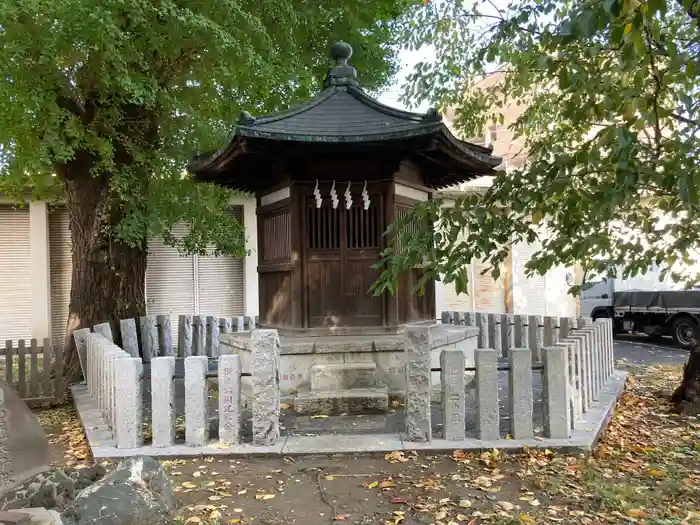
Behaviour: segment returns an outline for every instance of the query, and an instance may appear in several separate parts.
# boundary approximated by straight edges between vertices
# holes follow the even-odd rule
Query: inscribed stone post
[[[168,357],[174,355],[173,348],[171,319],[169,315],[158,315],[157,318],[158,335],[159,347],[159,356],[164,356]]]
[[[159,343],[158,338],[158,333],[157,320],[156,316],[147,315],[140,317],[142,350],[143,363],[150,363],[151,359],[158,356]]]
[[[465,357],[463,351],[455,348],[443,350],[440,356],[442,389],[442,395],[441,399],[443,422],[443,436],[444,440],[457,441],[464,440],[466,434],[465,429],[466,425],[465,418],[466,407],[465,390],[466,386],[465,377]]]
[[[452,313],[449,311],[442,311],[441,314],[441,323],[444,324],[452,324]]]
[[[271,446],[277,443],[280,436],[279,420],[280,412],[279,363],[279,338],[276,330],[254,330],[251,335],[252,359],[252,375],[253,397],[252,403],[253,421],[253,444],[259,446]]]
[[[496,440],[500,438],[499,426],[498,377],[497,365],[498,361],[498,353],[492,349],[480,349],[476,349],[476,375],[477,427],[480,440]]]
[[[197,315],[193,317],[193,339],[192,354],[195,356],[206,356],[206,317]]]
[[[208,397],[208,387],[206,379],[206,374],[208,367],[208,358],[204,356],[191,356],[185,359],[185,417],[186,443],[190,446],[203,446],[207,444],[209,438]]]
[[[174,356],[152,358],[151,365],[151,385],[152,407],[152,435],[154,447],[168,447],[173,445],[175,437],[175,401],[174,388],[175,360]]]
[[[122,319],[120,322],[120,329],[122,341],[122,348],[132,357],[140,357],[139,350],[137,327],[135,319]]]
[[[113,336],[110,323],[108,322],[98,324],[93,327],[94,332],[102,334],[105,338],[111,342],[113,342]]]
[[[178,348],[177,357],[182,358],[190,357],[192,355],[193,333],[193,317],[190,315],[180,315],[178,319]]]
[[[459,311],[454,311],[456,312],[453,312],[452,324],[455,325],[463,325],[464,323],[464,317],[463,313]]]
[[[241,418],[240,407],[241,385],[241,364],[239,355],[223,355],[218,358],[219,413],[219,439],[222,444],[238,444],[240,437],[240,428]]]
[[[124,357],[116,360],[116,374],[118,378],[116,388],[116,416],[115,435],[118,449],[131,449],[141,447],[143,443],[142,421],[143,417],[143,394],[142,390],[143,366],[141,360],[137,358]]]
[[[231,333],[232,331],[232,319],[229,317],[220,317],[219,320],[219,327],[220,333],[226,334],[227,333]]]
[[[489,348],[493,348],[499,355],[505,356],[503,349],[501,331],[501,314],[488,314],[488,325],[489,329],[488,346]]]
[[[219,316],[206,316],[207,334],[207,355],[210,357],[219,357]]]
[[[606,318],[597,319],[595,323],[599,325],[602,353],[602,384],[604,385],[612,372],[611,365],[611,359],[610,350],[611,350],[608,339],[608,327],[611,320]]]
[[[476,313],[474,312],[462,312],[463,318],[464,320],[463,324],[466,326],[476,327]]]
[[[559,318],[552,316],[547,316],[543,318],[543,346],[551,346],[558,342],[560,338],[559,335]]]
[[[0,496],[33,476],[47,469],[51,462],[51,449],[42,427],[26,404],[12,387],[0,379]]]
[[[605,376],[604,372],[605,366],[605,350],[603,332],[603,325],[597,322],[593,324],[598,350],[598,357],[599,361],[598,368],[598,381],[599,391],[602,390],[605,382]]]
[[[528,331],[528,316],[522,315],[514,315],[514,347],[521,348],[530,348],[530,343]]]
[[[570,436],[571,423],[570,412],[570,400],[567,376],[568,360],[568,351],[562,347],[544,347],[543,352],[543,361],[544,367],[542,380],[543,396],[544,430],[546,437],[557,439],[564,439]]]
[[[515,344],[514,333],[514,314],[501,314],[501,324],[502,348],[505,353],[512,348],[516,348]]]
[[[599,397],[599,380],[598,369],[599,365],[598,350],[598,342],[593,325],[587,325],[578,331],[585,336],[589,354],[590,354],[591,372],[591,395],[593,402],[598,401]]]
[[[476,325],[479,330],[478,339],[478,348],[487,348],[488,344],[488,314],[482,313],[476,313]]]
[[[255,318],[251,316],[244,316],[244,329],[247,331],[251,331],[256,329],[256,325]]]
[[[557,342],[554,346],[561,347],[567,351],[568,369],[567,374],[569,387],[570,415],[568,415],[573,429],[576,422],[582,418],[582,398],[580,386],[580,374],[579,355],[577,355],[578,346],[571,340]]]
[[[560,338],[565,339],[571,335],[573,324],[573,319],[566,317],[562,317],[559,321],[560,328],[559,333],[560,331]]]
[[[432,327],[427,325],[410,325],[405,328],[405,372],[406,376],[405,415],[407,436],[410,441],[421,442],[430,442],[432,438],[431,417],[431,373],[430,354],[432,346]]]
[[[542,359],[541,353],[544,345],[544,320],[543,316],[532,315],[528,317],[528,331],[529,343],[528,347],[530,348],[533,362],[540,362]]]
[[[86,379],[88,392],[93,402],[95,401],[93,388],[94,382],[94,370],[93,359],[95,355],[97,342],[96,338],[97,334],[88,333],[86,337],[87,351],[86,357],[87,367],[87,372]]]
[[[91,332],[89,328],[82,328],[84,329],[75,330],[73,333],[74,340],[76,345],[76,349],[78,353],[80,366],[83,376],[87,383],[88,377],[88,362],[87,358],[88,344],[88,337]]]
[[[240,332],[245,331],[244,325],[244,321],[243,317],[239,316],[236,316],[232,317],[232,328],[233,332]]]
[[[513,348],[508,351],[509,369],[509,390],[510,432],[511,436],[516,439],[525,439],[533,437],[533,388],[531,358],[530,350],[526,348]]]
[[[578,330],[569,335],[568,339],[574,342],[577,347],[577,351],[579,355],[579,361],[581,368],[579,378],[580,382],[581,396],[582,411],[587,412],[591,403],[591,387],[590,383],[591,379],[590,374],[590,362],[586,344],[587,338]]]

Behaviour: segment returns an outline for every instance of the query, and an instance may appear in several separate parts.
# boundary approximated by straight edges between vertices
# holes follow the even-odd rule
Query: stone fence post
[[[240,403],[241,399],[241,377],[242,367],[239,355],[223,355],[218,358],[219,411],[219,439],[222,444],[238,444],[240,439],[241,411]]]
[[[478,348],[475,353],[476,371],[477,428],[479,439],[490,441],[500,439],[500,414],[498,396],[498,360],[499,354],[493,349]]]
[[[544,368],[542,376],[544,424],[544,431],[547,438],[564,439],[570,436],[571,423],[570,398],[568,376],[568,350],[563,347],[545,347],[542,352]]]
[[[465,392],[466,386],[465,371],[466,361],[464,353],[460,347],[442,350],[440,357],[442,392],[441,402],[443,421],[443,439],[451,441],[460,441],[466,438],[466,424],[465,420],[466,408],[466,397]]]
[[[509,390],[510,434],[515,439],[523,439],[532,438],[533,434],[533,387],[532,376],[531,353],[528,348],[511,348],[508,353],[509,367]]]
[[[151,365],[152,431],[153,447],[168,447],[174,445],[175,433],[175,399],[173,378],[175,374],[175,357],[171,356],[152,358]]]
[[[253,445],[260,446],[271,446],[276,444],[280,437],[279,419],[280,415],[279,355],[279,338],[276,330],[253,330],[251,334],[252,360],[252,377],[253,397],[252,402],[253,422]]]
[[[209,412],[206,374],[208,367],[208,357],[199,355],[185,358],[185,413],[186,443],[190,446],[203,446],[208,443],[209,435]]]
[[[432,438],[431,415],[431,365],[430,354],[433,336],[432,331],[436,325],[408,325],[405,330],[405,366],[406,382],[405,409],[406,431],[408,440],[418,442],[430,442]]]
[[[143,398],[143,365],[140,358],[123,357],[116,360],[115,364],[116,388],[116,415],[115,434],[118,449],[132,449],[141,447],[143,443]]]

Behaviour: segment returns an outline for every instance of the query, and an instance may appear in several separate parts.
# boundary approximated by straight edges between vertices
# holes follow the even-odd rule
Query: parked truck
[[[671,336],[678,347],[690,348],[694,337],[700,336],[700,289],[687,290],[670,279],[660,280],[658,270],[652,269],[644,275],[628,279],[611,278],[588,280],[588,288],[582,290],[580,297],[580,315],[594,319],[605,318],[613,318],[615,333],[633,332],[644,333],[652,337]]]

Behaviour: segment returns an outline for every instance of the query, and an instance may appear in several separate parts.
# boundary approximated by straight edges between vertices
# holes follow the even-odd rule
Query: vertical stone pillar
[[[88,335],[91,333],[89,327],[73,331],[73,336],[78,354],[79,358],[79,361],[82,373],[87,383],[88,367],[88,360],[87,356],[88,348]]]
[[[189,315],[179,315],[178,322],[178,346],[177,357],[182,358],[190,357],[192,355],[193,335],[193,316]]]
[[[526,348],[509,349],[508,357],[509,363],[509,388],[510,434],[515,439],[525,439],[533,437],[533,390],[531,356],[530,350]]]
[[[270,446],[276,444],[280,436],[279,418],[280,414],[279,361],[279,338],[276,330],[254,330],[251,335],[252,359],[252,375],[253,397],[252,401],[253,423],[253,444],[259,446]]]
[[[582,398],[580,386],[580,370],[579,357],[577,353],[578,348],[572,340],[558,342],[554,345],[565,349],[567,353],[567,360],[568,364],[567,373],[569,389],[570,414],[569,415],[572,428],[574,428],[576,422],[580,420],[582,416]]]
[[[124,319],[120,321],[120,328],[122,343],[122,348],[132,357],[140,358],[138,339],[138,334],[135,319]]]
[[[175,435],[175,402],[173,377],[175,373],[175,357],[171,356],[153,358],[151,362],[151,384],[152,406],[152,434],[154,447],[168,447],[174,445]]]
[[[123,357],[116,361],[117,390],[116,395],[116,425],[115,432],[118,449],[132,449],[142,447],[143,440],[142,422],[143,418],[142,391],[143,366],[141,360],[137,358]]]
[[[209,424],[208,387],[206,377],[208,366],[208,357],[199,355],[185,358],[185,419],[186,443],[190,446],[204,446],[208,443],[209,435]]]
[[[501,314],[501,324],[502,346],[503,352],[507,354],[509,349],[516,348],[515,344],[514,331],[514,314]],[[520,348],[525,348],[521,346]]]
[[[551,346],[559,341],[559,318],[552,316],[547,316],[543,318],[543,346]]]
[[[544,430],[546,437],[557,439],[565,439],[569,437],[571,428],[569,388],[567,376],[568,362],[567,350],[562,347],[544,347],[543,352],[543,361],[544,367],[542,380],[543,394]]]
[[[430,353],[432,346],[432,327],[428,325],[410,325],[405,328],[405,372],[406,376],[405,415],[407,437],[410,441],[421,442],[428,442],[432,441],[431,410],[431,368]]]
[[[93,329],[95,333],[102,334],[108,341],[113,342],[113,336],[110,324],[109,322],[101,323],[100,324],[94,325]]]
[[[528,317],[528,329],[529,343],[528,347],[530,348],[533,362],[542,362],[542,349],[544,345],[544,320],[543,316],[532,315]]]
[[[462,312],[458,311],[454,311],[452,317],[452,324],[455,325],[463,325],[464,323],[464,315]]]
[[[567,317],[563,317],[559,319],[560,329],[560,335],[561,339],[565,339],[570,336],[573,328],[573,319]]]
[[[197,315],[193,317],[193,341],[192,354],[195,356],[206,356],[206,317]]]
[[[219,331],[224,334],[233,332],[232,331],[232,319],[229,317],[220,317],[219,320]]]
[[[244,329],[247,331],[251,331],[256,329],[257,328],[256,323],[254,317],[250,316],[244,316]]]
[[[466,386],[465,375],[465,356],[462,349],[444,349],[440,355],[442,392],[441,400],[443,421],[443,439],[451,441],[460,441],[466,438],[466,423],[465,419],[466,407],[466,401],[465,390]]]
[[[579,358],[580,371],[579,375],[581,406],[582,412],[587,412],[590,406],[591,401],[590,382],[590,364],[588,359],[586,343],[586,337],[578,331],[572,332],[568,339],[573,342],[576,347]]]
[[[614,373],[615,369],[614,341],[614,319],[605,319],[606,331],[606,338],[608,350],[608,379]]]
[[[488,314],[482,313],[476,313],[476,325],[479,330],[478,339],[478,348],[488,348]]]
[[[147,315],[140,317],[141,331],[142,353],[143,363],[150,363],[151,359],[158,356],[159,345],[158,334],[157,320],[156,316]]]
[[[501,314],[489,314],[489,336],[490,342],[489,347],[494,349],[498,354],[499,356],[506,357],[508,352],[503,348],[502,338],[502,332],[503,328],[501,324]]]
[[[444,324],[452,324],[452,313],[449,311],[442,311],[441,314],[441,323]]]
[[[159,351],[158,355],[167,357],[174,356],[173,348],[171,319],[169,315],[158,315],[157,318],[158,340],[159,344]]]
[[[466,326],[476,327],[476,313],[474,312],[462,312],[463,316],[463,324]]]
[[[219,439],[222,444],[238,444],[240,437],[241,414],[240,409],[241,385],[241,375],[242,369],[239,355],[223,355],[218,358],[219,411]]]
[[[210,357],[219,357],[219,316],[206,316],[207,336],[207,355]]]
[[[514,315],[514,347],[521,348],[530,348],[530,343],[528,329],[528,316],[522,315]]]
[[[500,421],[500,416],[498,396],[498,353],[492,349],[481,349],[476,349],[476,388],[477,410],[477,426],[479,439],[490,441],[499,439],[500,435],[499,425]]]
[[[232,318],[232,328],[233,332],[241,332],[245,331],[243,317],[239,316],[236,316]]]
[[[587,325],[580,331],[586,335],[591,361],[591,373],[592,397],[594,401],[599,401],[599,365],[600,367],[598,338],[593,325]]]
[[[93,388],[94,380],[94,372],[93,357],[95,356],[96,348],[96,337],[94,334],[88,333],[86,337],[87,350],[86,355],[87,371],[85,376],[88,392],[94,404],[95,401]]]

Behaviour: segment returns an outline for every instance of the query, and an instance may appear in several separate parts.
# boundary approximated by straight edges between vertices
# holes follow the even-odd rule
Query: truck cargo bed
[[[672,290],[670,291],[633,291],[615,292],[614,297],[614,308],[619,308],[633,310],[669,311],[670,312],[682,311],[690,313],[700,313],[700,290]]]

